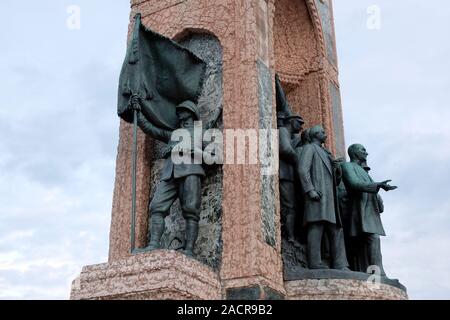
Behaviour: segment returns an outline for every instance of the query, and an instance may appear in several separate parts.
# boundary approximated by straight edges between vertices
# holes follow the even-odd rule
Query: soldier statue
[[[278,76],[276,76],[277,99],[279,139],[279,155],[280,159],[279,166],[279,180],[281,212],[284,229],[288,242],[296,247],[300,247],[300,243],[296,240],[295,233],[297,210],[298,209],[297,202],[298,197],[296,193],[295,178],[295,169],[298,163],[298,158],[294,148],[293,144],[297,135],[301,132],[304,122],[301,116],[292,113],[283,90]]]
[[[344,239],[337,195],[337,183],[340,178],[339,165],[339,161],[333,159],[331,153],[323,147],[327,137],[325,131],[322,126],[314,126],[309,131],[310,143],[305,145],[301,152],[298,169],[302,187],[305,196],[304,213],[304,224],[307,230],[307,256],[309,269],[326,269],[329,267],[322,262],[321,248],[323,239],[327,239],[330,250],[331,261],[330,265],[331,269],[348,270],[348,264],[345,249]],[[327,237],[324,237],[324,232],[326,232]]]
[[[150,227],[150,239],[148,247],[143,250],[152,250],[161,248],[161,238],[165,230],[165,218],[169,213],[170,208],[177,198],[179,197],[183,216],[186,221],[186,239],[184,251],[186,255],[193,256],[193,249],[198,236],[200,214],[201,196],[201,181],[205,174],[202,164],[198,164],[193,160],[189,163],[174,163],[171,156],[173,152],[166,152],[165,156],[166,160],[162,171],[159,185],[157,187],[149,207],[150,215],[149,223]],[[194,128],[194,122],[200,119],[196,104],[191,101],[186,101],[176,106],[176,112],[179,119],[179,127],[188,130],[192,132]],[[171,143],[172,130],[163,129],[156,126],[150,121],[140,112],[138,112],[138,124],[142,131],[156,139],[166,143]],[[133,96],[131,100],[131,105],[133,109],[140,110],[139,97]],[[191,153],[192,159],[197,151],[196,143],[192,142],[190,150],[183,150],[183,152]],[[173,143],[168,145],[173,146]]]
[[[382,224],[380,215],[384,210],[383,202],[379,193],[380,189],[387,191],[395,190],[398,187],[389,185],[390,180],[375,183],[368,173],[370,169],[367,165],[367,158],[368,154],[364,146],[360,144],[354,144],[349,147],[348,152],[350,158],[350,162],[343,164],[342,167],[343,180],[347,191],[347,202],[348,218],[345,224],[345,228],[347,236],[347,246],[351,268],[355,271],[367,272],[371,273],[376,271],[368,267],[378,266],[381,277],[386,275],[383,267],[380,243],[380,236],[385,236],[385,232]]]
[[[306,243],[306,232],[305,228],[303,224],[304,216],[305,198],[304,194],[298,173],[298,167],[299,163],[297,163],[295,175],[295,184],[297,199],[297,211],[295,228],[297,231],[298,238],[299,238],[301,243]],[[306,145],[310,143],[309,128],[303,130],[301,134],[297,136],[293,143],[294,149],[296,153],[298,161],[301,157],[302,151]]]

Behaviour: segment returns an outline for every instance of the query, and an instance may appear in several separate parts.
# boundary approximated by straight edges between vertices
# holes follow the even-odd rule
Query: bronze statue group
[[[324,146],[327,136],[323,127],[318,125],[302,131],[304,121],[299,115],[293,114],[281,86],[280,80],[276,76],[277,100],[277,123],[279,131],[279,183],[281,208],[282,234],[286,243],[294,249],[306,247],[307,269],[331,269],[347,271],[376,272],[385,277],[380,247],[380,237],[385,235],[380,216],[383,211],[383,203],[379,193],[381,189],[389,191],[397,188],[389,185],[390,181],[374,182],[368,173],[370,169],[367,165],[367,152],[361,144],[350,145],[348,152],[351,162],[346,162],[342,159],[334,159],[332,155]],[[174,163],[168,151],[160,180],[150,204],[149,213],[149,244],[143,251],[161,249],[161,238],[165,230],[165,218],[175,200],[179,197],[183,216],[186,221],[185,255],[193,256],[199,229],[201,194],[201,181],[205,174],[201,164]],[[141,111],[141,99],[136,95],[132,95],[128,108],[137,112],[137,124],[147,134],[170,145],[173,130],[163,129],[153,124]],[[195,122],[200,119],[196,104],[190,100],[177,105],[178,128],[192,130]],[[194,149],[185,151],[193,154]]]
[[[389,184],[390,180],[375,183],[370,176],[367,161],[368,154],[364,146],[357,144],[351,145],[348,150],[350,162],[346,162],[342,159],[334,159],[332,155],[324,146],[327,136],[323,126],[317,125],[302,131],[304,122],[301,116],[293,114],[283,91],[280,80],[276,76],[277,100],[277,114],[279,133],[279,154],[280,158],[279,181],[282,228],[282,234],[285,244],[294,248],[306,247],[306,268],[311,269],[329,269],[375,273],[385,277],[380,246],[380,237],[385,235],[380,216],[384,209],[382,200],[379,194],[380,189],[387,191],[397,189]]]
[[[322,126],[316,126],[302,131],[303,119],[298,115],[293,114],[281,85],[280,79],[276,76],[276,100],[280,163],[279,180],[283,242],[292,248],[306,248],[306,267],[310,269],[335,269],[367,272],[377,266],[380,275],[384,275],[380,247],[380,237],[385,235],[380,216],[383,211],[383,203],[379,193],[381,189],[388,191],[397,189],[388,182],[374,182],[370,176],[366,150],[362,145],[354,144],[348,150],[350,162],[334,158],[324,146],[327,136]],[[186,255],[193,256],[196,241],[198,237],[201,206],[201,186],[205,171],[201,164],[175,163],[170,155],[176,146],[172,142],[172,133],[181,128],[190,132],[194,130],[195,122],[200,119],[197,103],[203,87],[207,64],[193,53],[169,39],[145,27],[139,13],[135,17],[135,23],[120,77],[118,101],[118,115],[125,121],[133,124],[132,181],[131,253],[135,251],[134,229],[135,225],[136,185],[137,127],[150,136],[168,144],[168,151],[164,155],[165,163],[149,209],[149,242],[147,247],[139,250],[153,250],[161,248],[161,238],[165,230],[165,219],[176,199],[180,199],[182,214],[186,222],[184,249]],[[190,147],[180,150],[189,158],[204,150],[204,146],[196,146],[195,140],[191,140]]]

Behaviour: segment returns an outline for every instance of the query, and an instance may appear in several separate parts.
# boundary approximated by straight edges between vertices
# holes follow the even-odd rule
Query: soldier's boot
[[[295,210],[293,213],[289,212],[286,216],[286,222],[285,222],[288,240],[289,243],[298,248],[302,247],[301,246],[301,245],[295,238]]]
[[[198,235],[199,225],[197,221],[189,219],[190,220],[186,220],[186,239],[184,253],[188,256],[192,257],[193,255],[193,251],[195,243],[198,237]]]
[[[161,245],[160,241],[165,229],[165,221],[163,215],[159,214],[152,214],[150,220],[150,241],[148,247],[145,249],[150,250],[152,250],[161,249]]]

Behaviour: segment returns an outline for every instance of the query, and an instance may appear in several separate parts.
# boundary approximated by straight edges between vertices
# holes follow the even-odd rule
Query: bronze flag
[[[142,24],[140,13],[135,16],[135,24],[133,33],[122,69],[119,83],[118,106],[118,115],[127,122],[133,122],[133,113],[128,107],[131,95],[136,93],[141,99],[141,111],[144,116],[155,125],[167,129],[175,129],[178,121],[175,107],[183,101],[190,100],[196,103],[201,92],[206,70],[206,64],[192,52],[171,40],[147,28]]]

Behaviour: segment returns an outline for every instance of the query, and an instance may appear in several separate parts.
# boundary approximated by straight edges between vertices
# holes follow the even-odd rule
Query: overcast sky
[[[0,90],[1,96],[0,108],[0,299],[67,299],[71,283],[83,266],[107,261],[110,218],[119,123],[116,113],[116,99],[118,78],[126,47],[129,0],[52,0],[28,1],[2,0],[0,4]],[[450,3],[446,0],[374,0],[335,0],[334,4],[346,138],[347,144],[358,142],[367,146],[373,177],[378,180],[391,178],[400,189],[384,195],[386,211],[382,217],[388,235],[382,242],[386,272],[393,278],[398,278],[407,286],[410,297],[414,299],[450,298],[450,187],[450,131],[449,126],[450,44],[447,40],[450,27]],[[81,8],[81,30],[71,30],[67,23],[67,8],[73,4]],[[381,21],[375,15],[379,9]]]

